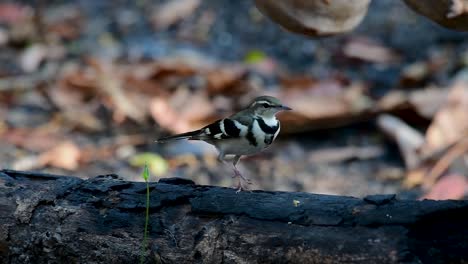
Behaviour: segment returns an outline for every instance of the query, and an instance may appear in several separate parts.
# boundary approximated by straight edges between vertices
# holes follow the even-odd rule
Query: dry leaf
[[[210,95],[225,94],[231,94],[236,92],[235,86],[240,80],[247,71],[242,67],[227,67],[225,68],[221,68],[215,69],[208,71],[204,74],[207,82],[207,88],[206,86],[207,91]]]
[[[156,9],[152,16],[153,23],[157,29],[162,30],[167,28],[170,26],[175,24],[191,15],[198,7],[200,4],[200,0],[170,0]]]
[[[438,23],[439,24],[448,28],[463,31],[468,31],[468,2],[465,0],[428,0],[424,1],[418,0],[404,0],[405,3],[415,11],[424,16]]]
[[[431,72],[430,73],[430,68],[428,64],[428,62],[416,62],[411,64],[410,64],[403,67],[399,83],[401,84],[399,85],[406,87],[415,86],[419,85],[428,78]]]
[[[441,200],[452,199],[463,199],[468,190],[468,181],[464,175],[456,174],[449,174],[444,176],[434,185],[432,187],[422,198],[425,199]]]
[[[42,153],[39,157],[40,163],[44,166],[49,165],[51,166],[68,170],[76,170],[78,167],[81,154],[81,150],[76,144],[71,141],[63,141],[58,145],[51,149],[46,152]]]
[[[420,156],[418,151],[424,143],[424,138],[422,134],[405,123],[405,122],[398,118],[390,115],[385,114],[379,116],[377,122],[380,129],[386,134],[396,141],[403,157],[405,162],[406,168],[410,169],[414,169],[419,165],[420,161]],[[419,179],[419,172],[413,175],[418,175],[417,179]],[[412,180],[414,177],[412,175]]]
[[[418,151],[419,159],[419,167],[414,170],[409,172],[406,183],[412,186],[422,184],[424,188],[431,188],[434,184],[438,184],[438,179],[451,168],[456,160],[464,155],[468,152],[468,140],[466,139],[468,134],[468,120],[467,116],[468,110],[468,71],[462,71],[456,78],[452,87],[442,107],[436,114],[432,123],[426,132],[425,141]]]
[[[429,172],[425,178],[425,182],[426,187],[434,184],[437,180],[458,158],[463,157],[464,154],[468,153],[468,132],[465,137],[449,148],[445,152],[439,160],[435,164]]]
[[[296,90],[292,89],[284,90],[280,93],[273,96],[281,98],[282,102],[292,108],[294,111],[283,113],[279,115],[283,125],[282,131],[288,133],[292,132],[305,131],[316,128],[335,127],[341,125],[348,124],[368,117],[374,109],[374,103],[364,92],[365,89],[359,84],[353,84],[345,89],[341,81],[332,79],[330,80],[320,81],[306,90]]]
[[[56,144],[56,142],[62,140],[63,136],[57,133],[46,131],[39,129],[34,129],[32,130],[28,128],[11,128],[6,130],[0,134],[1,141],[5,141],[25,149],[32,151],[44,151],[50,148]]]
[[[96,131],[102,130],[104,128],[100,120],[94,115],[98,105],[95,103],[87,101],[89,97],[95,98],[97,92],[91,81],[80,78],[78,74],[73,74],[67,76],[57,84],[47,89],[47,94],[56,108],[61,109],[59,118],[60,117],[64,123],[66,123],[72,127],[76,127],[87,130]]]
[[[146,115],[146,108],[142,102],[138,102],[139,98],[135,98],[135,96],[124,90],[124,83],[123,76],[119,74],[113,65],[101,63],[94,61],[90,61],[97,74],[97,86],[110,98],[114,112],[114,121],[121,122],[126,116],[142,124]]]
[[[359,24],[366,14],[370,0],[336,0],[332,1],[328,0],[256,0],[255,2],[260,11],[268,16],[274,21],[278,23],[287,29],[297,33],[313,36],[324,36],[336,34],[351,30]]]
[[[160,126],[174,133],[181,133],[186,132],[192,129],[190,125],[186,120],[182,120],[178,117],[178,113],[172,107],[166,99],[160,98],[153,98],[150,103],[150,111],[153,118]]]
[[[307,90],[315,87],[320,81],[310,76],[306,76],[302,75],[296,76],[288,75],[286,76],[285,76],[280,79],[282,87],[286,88],[287,89]]]
[[[443,107],[436,115],[432,123],[426,133],[426,143],[423,148],[424,153],[433,152],[448,146],[461,139],[468,131],[468,81],[460,80],[456,80],[450,91],[449,95]]]
[[[389,48],[384,46],[369,39],[363,38],[352,38],[343,48],[343,53],[347,56],[351,58],[362,59],[360,60],[376,63],[387,64],[396,63],[400,61],[400,56],[394,51]]]
[[[429,164],[414,169],[410,169],[406,174],[405,178],[403,182],[403,186],[406,188],[413,188],[422,184],[423,180],[424,182],[425,175],[427,175]]]
[[[214,114],[214,109],[213,105],[206,96],[200,93],[196,94],[192,94],[185,89],[180,89],[169,99],[165,99],[157,97],[151,100],[150,105],[150,112],[155,121],[162,127],[174,133],[181,133],[200,128],[204,124],[206,124],[208,119]]]
[[[408,100],[410,104],[416,111],[420,115],[430,120],[434,117],[436,113],[440,110],[444,103],[445,99],[447,96],[447,89],[442,89],[435,87],[429,87],[429,88],[418,90],[411,92],[408,96]]]

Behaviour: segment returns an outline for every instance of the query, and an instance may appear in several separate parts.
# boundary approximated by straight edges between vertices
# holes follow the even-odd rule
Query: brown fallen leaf
[[[152,99],[150,103],[150,112],[155,121],[162,127],[174,133],[180,133],[199,128],[203,125],[208,123],[214,114],[214,109],[213,105],[206,95],[200,93],[192,94],[186,89],[179,89],[171,98],[167,99],[157,97]]]
[[[389,48],[382,45],[373,40],[365,38],[353,38],[347,42],[343,48],[343,54],[351,58],[359,59],[365,61],[374,63],[387,64],[397,63],[401,60],[400,56],[396,52]]]
[[[423,89],[419,89],[415,91],[410,92],[407,97],[407,101],[416,112],[423,117],[428,118],[426,119],[431,120],[441,108],[443,106],[448,93],[448,89],[443,89],[436,87],[430,87]]]
[[[186,121],[178,119],[178,113],[173,108],[170,104],[167,99],[157,97],[150,100],[150,112],[154,120],[162,127],[174,133],[180,133],[188,131],[192,128],[190,126]]]
[[[344,0],[284,0],[280,1],[274,0],[256,0],[255,4],[262,13],[270,17],[271,19],[290,31],[311,36],[327,36],[341,33],[349,31],[356,27],[362,20],[367,12],[368,6],[371,0],[356,0],[352,1]]]
[[[320,81],[310,76],[299,75],[297,76],[292,75],[288,75],[280,78],[281,85],[286,89],[289,89],[304,90],[310,89],[317,85]]]
[[[200,0],[170,0],[161,5],[156,8],[151,17],[154,25],[157,29],[162,30],[167,28],[175,24],[191,15],[197,9],[201,2]]]
[[[197,66],[200,66],[199,61],[195,62],[195,65],[191,65],[189,61],[169,60],[159,61],[155,63],[148,73],[149,73],[148,77],[149,79],[161,81],[163,79],[169,77],[186,77],[194,75],[197,71]]]
[[[49,150],[43,153],[39,157],[40,163],[43,166],[47,166],[47,165],[72,171],[78,168],[81,155],[81,151],[79,147],[72,141],[67,140],[61,142],[61,143]]]
[[[354,146],[350,147],[345,147],[329,148],[322,150],[317,150],[310,154],[308,160],[311,162],[316,164],[321,163],[336,163],[355,159],[359,159],[363,160],[376,158],[383,155],[384,152],[382,148],[375,146],[357,147]]]
[[[401,76],[399,82],[401,86],[408,87],[412,87],[417,86],[423,83],[430,75],[430,68],[427,62],[423,61],[425,62],[416,62],[409,65],[404,66],[402,70]]]
[[[465,0],[428,0],[424,1],[416,0],[404,0],[405,3],[415,11],[420,14],[432,20],[445,27],[456,30],[464,31],[468,31],[468,2]]]
[[[280,92],[272,95],[280,98],[283,102],[294,110],[286,113],[281,113],[279,116],[282,122],[282,131],[287,133],[303,131],[319,128],[334,127],[354,122],[368,118],[375,111],[374,106],[375,102],[365,94],[365,87],[358,83],[354,83],[347,87],[340,81],[336,80],[323,80],[312,86],[307,90],[284,89]]]
[[[210,95],[225,94],[235,94],[239,92],[236,86],[240,81],[243,76],[244,76],[246,72],[245,68],[241,67],[228,67],[224,68],[213,69],[208,71],[204,74],[207,82],[207,88],[206,86],[207,91]],[[245,91],[239,91],[242,93]]]
[[[448,149],[445,153],[435,164],[429,172],[425,178],[424,183],[426,186],[430,186],[434,184],[440,176],[442,176],[445,171],[447,171],[450,166],[454,163],[457,158],[463,157],[464,154],[468,153],[468,132],[465,137],[461,140]]]
[[[0,135],[0,140],[5,141],[27,150],[33,151],[40,152],[44,151],[56,145],[56,142],[62,140],[64,136],[59,133],[52,132],[39,129],[19,128],[7,128]]]
[[[96,71],[97,75],[96,84],[101,90],[110,100],[111,106],[114,110],[114,121],[121,122],[127,117],[139,123],[144,121],[146,114],[146,107],[143,107],[144,103],[138,101],[144,98],[135,98],[135,94],[130,93],[124,89],[124,83],[123,76],[119,74],[113,65],[99,62],[95,60],[89,60],[90,64]]]
[[[403,121],[397,117],[386,114],[378,116],[377,122],[378,126],[382,131],[393,139],[397,143],[404,160],[406,168],[411,170],[415,168],[420,165],[420,160],[421,158],[418,151],[424,143],[424,138],[422,134],[413,128],[408,125]],[[419,170],[417,173],[415,170],[417,177],[419,177]],[[412,176],[412,179],[416,177],[416,176]]]
[[[467,194],[468,190],[468,181],[464,175],[456,174],[449,174],[444,176],[436,183],[432,187],[422,198],[423,199],[443,200],[452,199],[462,199]]]
[[[463,137],[468,130],[468,81],[456,80],[450,91],[446,101],[441,110],[436,114],[432,123],[426,133],[426,143],[423,147],[423,149],[426,153],[436,151],[449,145],[452,144]]]
[[[421,145],[418,152],[419,163],[417,167],[408,172],[408,176],[405,184],[413,186],[422,184],[423,188],[428,189],[438,182],[439,178],[453,167],[456,161],[464,156],[468,151],[468,120],[467,116],[468,110],[468,71],[464,70],[458,74],[443,105],[437,113],[426,132],[424,144]],[[466,171],[461,172],[463,175]]]
[[[98,106],[97,101],[92,101],[88,98],[96,98],[97,91],[92,81],[89,77],[81,76],[81,78],[77,72],[76,74],[67,75],[45,91],[51,102],[61,112],[57,115],[57,119],[61,119],[61,123],[65,123],[69,126],[87,130],[96,131],[102,130],[104,126],[95,114],[95,112]]]

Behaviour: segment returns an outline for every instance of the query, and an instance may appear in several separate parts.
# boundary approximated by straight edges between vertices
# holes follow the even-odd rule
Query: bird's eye
[[[264,103],[261,105],[265,108],[268,108],[272,106],[268,105],[270,104]]]

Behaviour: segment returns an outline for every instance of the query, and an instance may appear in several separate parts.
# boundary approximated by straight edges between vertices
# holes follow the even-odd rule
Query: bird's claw
[[[238,178],[238,183],[236,187],[235,188],[237,189],[236,193],[238,193],[244,190],[248,190],[248,188],[243,184],[245,183],[249,185],[252,184],[252,181],[249,179],[245,177],[236,169],[234,169],[234,173],[233,178]]]
[[[242,184],[242,180],[240,178],[238,183],[236,187],[235,185],[235,189],[237,189],[236,192],[237,193],[241,192],[242,191],[248,191],[249,189]]]

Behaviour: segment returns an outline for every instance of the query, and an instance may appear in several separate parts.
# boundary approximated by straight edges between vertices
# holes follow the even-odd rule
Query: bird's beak
[[[293,109],[287,106],[281,105],[279,108],[282,110],[287,110],[288,111]]]

